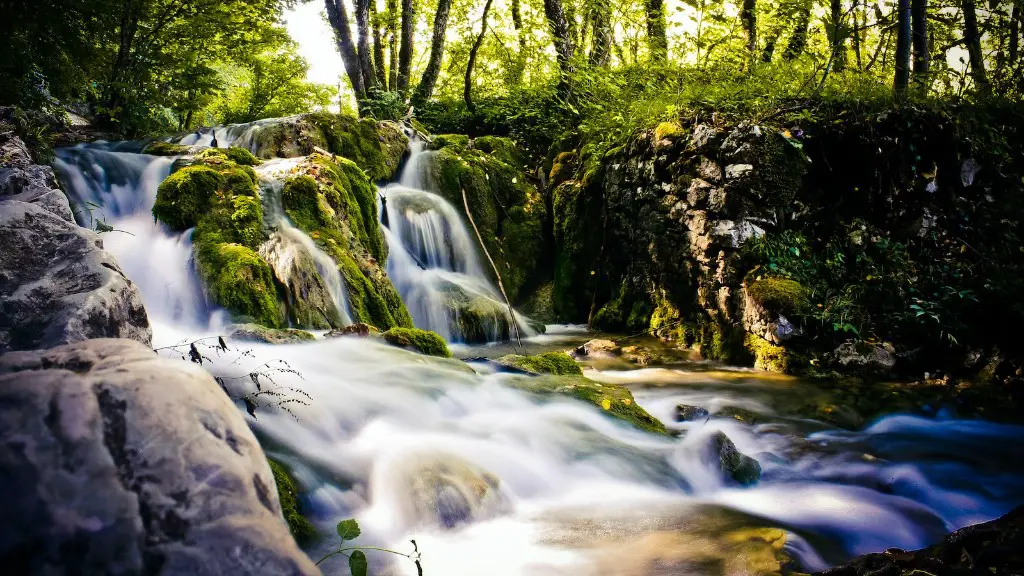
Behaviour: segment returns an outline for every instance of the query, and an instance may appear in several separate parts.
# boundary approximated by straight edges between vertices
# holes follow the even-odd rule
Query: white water
[[[411,537],[419,544],[426,574],[467,575],[707,574],[707,564],[688,564],[687,559],[717,558],[725,574],[745,573],[732,567],[737,556],[712,537],[745,526],[778,526],[789,532],[786,548],[804,570],[818,569],[853,555],[892,547],[917,548],[938,540],[947,530],[995,517],[1024,500],[1024,427],[893,415],[858,432],[839,431],[822,424],[788,416],[780,398],[800,389],[792,380],[779,384],[748,371],[708,373],[686,367],[618,372],[588,371],[590,378],[635,386],[636,401],[667,423],[677,402],[704,406],[716,413],[734,405],[765,414],[765,422],[752,427],[725,415],[675,426],[686,435],[680,439],[651,436],[601,414],[601,409],[565,398],[541,400],[507,386],[521,375],[471,373],[462,363],[429,358],[359,339],[341,338],[304,345],[252,346],[253,360],[236,363],[235,349],[206,367],[219,375],[242,375],[267,359],[286,359],[302,376],[277,375],[279,384],[303,390],[313,401],[293,407],[294,415],[263,407],[253,425],[268,452],[290,464],[309,497],[304,502],[326,539],[308,551],[314,559],[331,549],[334,522],[356,516],[364,531],[357,543],[409,551]],[[217,333],[216,317],[200,302],[190,270],[187,235],[167,235],[148,215],[158,181],[167,174],[168,160],[79,147],[60,151],[58,167],[72,196],[101,204],[110,224],[137,234],[105,233],[103,239],[129,277],[139,285],[154,325],[155,347]],[[718,429],[729,435],[741,451],[758,459],[765,471],[760,484],[745,489],[724,485],[702,445]],[[371,552],[372,573],[416,574],[411,562]],[[344,573],[343,560],[324,563],[325,573]],[[570,332],[564,347],[579,336]],[[547,345],[561,336],[544,336]]]
[[[448,304],[451,300],[479,302],[490,312],[486,314],[485,341],[507,340],[515,331],[502,338],[502,327],[515,322],[523,335],[535,335],[521,315],[511,316],[502,296],[490,279],[490,272],[483,267],[478,251],[478,240],[470,232],[456,208],[440,196],[429,191],[430,152],[425,152],[423,142],[414,140],[410,146],[410,155],[398,184],[389,185],[380,192],[386,200],[387,226],[385,233],[389,248],[388,275],[401,295],[416,325],[437,332],[450,342],[460,342],[466,339],[459,322],[459,309]]]

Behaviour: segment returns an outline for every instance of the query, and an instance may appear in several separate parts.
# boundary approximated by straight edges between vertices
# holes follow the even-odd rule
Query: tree
[[[368,92],[376,86],[376,74],[373,68],[372,57],[370,46],[369,11],[370,0],[355,0],[355,15],[358,37],[358,47],[357,54],[360,74],[362,75],[362,83],[364,91]]]
[[[742,0],[742,5],[740,13],[740,17],[746,38],[746,49],[748,53],[748,60],[752,62],[756,53],[758,44],[757,37],[757,25],[756,0]]]
[[[343,0],[325,0],[325,7],[329,22],[335,34],[337,46],[349,81],[358,101],[366,97],[365,86],[363,82],[363,75],[357,51],[352,39],[347,9]]]
[[[846,29],[845,22],[846,18],[843,9],[842,0],[830,0],[830,14],[828,26],[825,28],[828,30],[831,53],[832,71],[841,72],[846,69],[846,39],[848,34]]]
[[[438,0],[437,10],[435,15],[429,60],[416,91],[412,99],[412,104],[416,107],[421,106],[430,99],[439,74],[443,57],[448,17],[453,0]]]
[[[796,11],[795,21],[790,39],[783,56],[785,60],[790,61],[794,60],[803,54],[806,47],[810,22],[811,12],[811,2],[808,0],[802,0],[801,4]]]
[[[561,94],[566,95],[570,92],[572,75],[574,71],[573,66],[573,61],[575,49],[570,32],[570,29],[561,0],[544,0],[544,6],[545,14],[552,37],[556,53],[556,59],[560,74],[558,89]]]
[[[667,61],[668,45],[666,27],[666,20],[664,4],[663,0],[645,0],[646,12],[646,22],[648,43],[652,61],[657,62],[663,62]]]
[[[466,105],[470,112],[475,112],[475,106],[472,100],[472,75],[477,55],[486,35],[488,14],[492,4],[492,0],[486,0],[481,17],[481,29],[475,40],[470,52],[467,64],[464,83],[464,98]]]
[[[981,35],[978,24],[974,0],[960,0],[964,19],[964,41],[968,52],[971,74],[978,91],[984,94],[990,92],[990,85],[987,75],[981,43]]]
[[[609,0],[594,0],[591,12],[591,18],[593,34],[591,50],[588,60],[590,65],[596,67],[607,67],[610,59],[612,36],[610,21],[610,14],[611,8]]]
[[[926,91],[930,66],[929,40],[927,26],[927,0],[911,0],[912,38],[913,62],[913,77],[919,88]]]
[[[405,93],[408,89],[411,71],[411,64],[413,52],[413,38],[415,23],[415,14],[413,0],[402,0],[402,10],[401,41],[399,53],[399,62],[397,82],[397,91]]]
[[[910,76],[911,44],[911,35],[912,31],[911,20],[911,0],[898,0],[897,11],[897,41],[894,86],[894,93],[897,100],[903,101],[906,97]]]

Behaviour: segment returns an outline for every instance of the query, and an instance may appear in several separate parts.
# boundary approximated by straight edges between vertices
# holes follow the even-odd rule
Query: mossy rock
[[[316,528],[301,514],[298,497],[300,493],[297,482],[292,477],[288,468],[278,461],[268,458],[267,460],[272,472],[277,489],[283,517],[287,523],[292,534],[298,544],[305,545],[313,541],[318,535]]]
[[[235,324],[227,327],[227,337],[232,340],[273,344],[290,344],[314,341],[316,337],[311,333],[303,330],[293,329],[275,329],[257,324]]]
[[[761,337],[753,334],[747,333],[745,339],[745,344],[747,348],[754,357],[754,368],[773,372],[786,373],[790,371],[790,355],[786,348],[779,346],[773,344]]]
[[[433,137],[429,143],[428,148],[432,150],[438,150],[449,147],[453,148],[459,151],[466,151],[469,147],[470,140],[467,135],[455,134],[441,134]]]
[[[804,312],[808,305],[807,291],[800,283],[793,280],[778,278],[765,278],[749,283],[746,288],[747,292],[751,299],[771,313],[780,314],[798,314]]]
[[[159,141],[155,141],[147,145],[142,152],[144,154],[159,156],[183,156],[191,153],[192,149],[188,146]]]
[[[686,131],[678,122],[672,121],[670,122],[662,122],[655,128],[654,135],[654,141],[656,146],[664,140],[674,141],[686,135]]]
[[[194,165],[183,168],[172,174],[160,184],[152,211],[156,219],[177,231],[183,231],[195,226],[209,209],[212,197],[223,183],[223,178],[217,170],[205,165]]]
[[[383,339],[392,345],[414,350],[422,354],[444,358],[450,358],[451,354],[444,339],[434,332],[415,328],[393,328],[383,333]]]
[[[554,265],[553,306],[554,312],[560,321],[577,322],[587,322],[592,300],[601,238],[594,230],[602,230],[603,222],[601,217],[602,203],[600,189],[585,188],[574,180],[557,186],[552,193],[554,239],[556,252]]]
[[[513,385],[517,388],[541,395],[560,395],[574,398],[598,407],[607,415],[627,422],[641,430],[652,433],[666,435],[670,434],[662,422],[652,416],[636,403],[630,391],[623,386],[599,383],[578,375],[563,376],[545,375],[541,376],[518,378],[513,381]]]
[[[271,328],[284,327],[284,313],[278,302],[274,276],[269,264],[250,248],[239,244],[210,241],[197,241],[195,256],[200,278],[206,291],[215,303],[230,311],[235,318],[245,318]]]
[[[512,354],[500,357],[495,361],[501,365],[536,374],[569,375],[583,375],[580,367],[569,355],[562,352],[551,352],[542,354],[529,356]]]
[[[255,166],[261,164],[261,161],[257,158],[246,148],[236,147],[233,146],[223,150],[228,159],[237,164],[243,166]]]
[[[373,180],[386,180],[392,178],[398,170],[401,159],[407,148],[407,139],[398,127],[391,123],[380,122],[367,118],[361,119],[344,114],[315,113],[304,116],[305,120],[319,130],[326,148],[330,152],[353,161]]]
[[[305,232],[336,262],[347,289],[348,302],[354,321],[367,323],[385,330],[394,327],[412,327],[412,320],[401,298],[384,271],[387,250],[376,214],[376,190],[365,174],[350,160],[340,158],[336,161],[319,154],[313,154],[298,169],[302,173],[286,181],[282,191],[282,203],[289,218],[297,227]]]
[[[538,287],[525,303],[517,308],[533,322],[537,324],[543,329],[545,324],[551,324],[557,321],[553,308],[553,283],[549,282]],[[538,330],[540,333],[544,330]]]

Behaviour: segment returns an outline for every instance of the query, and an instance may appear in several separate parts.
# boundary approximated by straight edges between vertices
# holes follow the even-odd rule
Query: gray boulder
[[[47,348],[94,338],[114,337],[129,338],[149,345],[152,333],[142,300],[136,287],[124,275],[111,255],[104,250],[98,235],[34,203],[6,200],[0,202],[0,291],[0,352]]]
[[[52,167],[34,164],[27,148],[22,140],[16,137],[9,137],[0,144],[0,200],[12,200],[35,203],[70,222],[74,221],[73,213],[67,198],[60,189]]]
[[[264,454],[236,407],[207,373],[187,363],[158,357],[148,347],[131,340],[98,339],[44,351],[14,352],[0,356],[0,484],[0,562],[6,573],[24,575],[125,575],[320,574],[296,545],[283,519],[274,480]]]
[[[761,477],[761,466],[757,460],[739,452],[732,440],[725,434],[720,431],[711,436],[710,447],[712,458],[717,457],[720,470],[726,480],[742,485],[748,485],[756,483]]]
[[[865,376],[882,377],[890,375],[896,363],[895,348],[890,344],[885,342],[876,344],[848,341],[837,348],[834,352],[834,364],[844,372]]]

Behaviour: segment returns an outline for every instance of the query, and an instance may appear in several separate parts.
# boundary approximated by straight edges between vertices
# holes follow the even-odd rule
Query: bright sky
[[[306,78],[312,82],[336,86],[344,71],[343,65],[335,43],[333,32],[321,15],[324,9],[323,2],[313,2],[300,4],[295,8],[286,12],[285,16],[287,29],[292,38],[299,44],[299,52],[308,61],[310,68]]]

